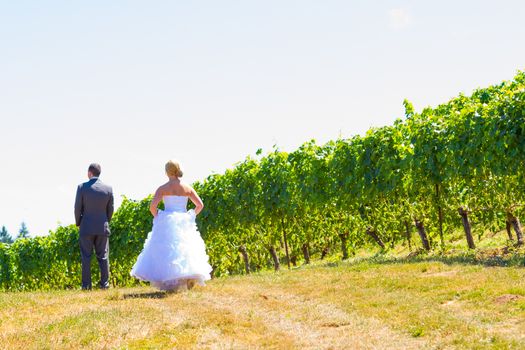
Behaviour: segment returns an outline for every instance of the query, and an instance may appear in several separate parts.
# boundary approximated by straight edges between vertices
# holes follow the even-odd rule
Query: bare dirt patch
[[[448,271],[431,272],[429,273],[423,275],[423,276],[428,277],[454,277],[459,272],[456,270],[450,270]]]
[[[505,294],[499,296],[494,299],[494,302],[498,304],[504,304],[521,299],[524,297],[520,295],[510,294]]]

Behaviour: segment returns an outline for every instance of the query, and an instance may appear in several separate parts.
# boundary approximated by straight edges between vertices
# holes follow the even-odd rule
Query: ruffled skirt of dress
[[[131,271],[131,275],[143,281],[148,281],[154,286],[162,290],[173,290],[187,284],[188,280],[193,280],[196,284],[204,285],[204,281],[209,280],[212,269],[208,262],[208,257],[205,250],[205,245],[198,231],[195,221],[195,216],[192,211],[186,212],[178,212],[160,211],[153,222],[153,227],[145,242],[144,247]]]

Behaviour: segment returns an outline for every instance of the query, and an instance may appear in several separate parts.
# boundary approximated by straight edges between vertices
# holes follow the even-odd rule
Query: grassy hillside
[[[87,292],[69,291],[9,293],[0,294],[0,349],[62,349],[66,348],[117,349],[222,348],[329,349],[355,348],[370,349],[420,349],[425,348],[446,349],[525,349],[525,270],[519,266],[505,267],[474,264],[453,262],[461,259],[428,257],[415,261],[407,260],[402,262],[385,258],[357,259],[343,263],[327,262],[277,273],[270,272],[211,280],[206,288],[198,288],[184,293],[170,294],[143,287]]]

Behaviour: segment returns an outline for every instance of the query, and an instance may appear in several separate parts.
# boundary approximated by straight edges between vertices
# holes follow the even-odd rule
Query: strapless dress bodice
[[[164,208],[165,211],[176,212],[186,212],[187,210],[187,205],[188,197],[182,196],[173,195],[169,195],[167,196],[163,196],[163,200],[165,209]]]

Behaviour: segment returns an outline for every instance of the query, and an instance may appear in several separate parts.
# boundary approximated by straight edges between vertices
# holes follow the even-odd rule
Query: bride
[[[144,243],[144,247],[131,271],[131,275],[143,281],[149,281],[151,285],[163,290],[177,290],[190,289],[196,284],[204,286],[204,281],[210,279],[211,266],[209,265],[204,243],[197,229],[195,218],[203,209],[203,202],[193,188],[181,182],[180,178],[183,174],[178,162],[170,160],[166,163],[165,168],[169,181],[158,188],[150,206],[150,211],[154,217],[152,230]],[[188,198],[196,205],[195,209],[187,211],[186,207]],[[165,207],[164,211],[157,208],[162,200]]]

